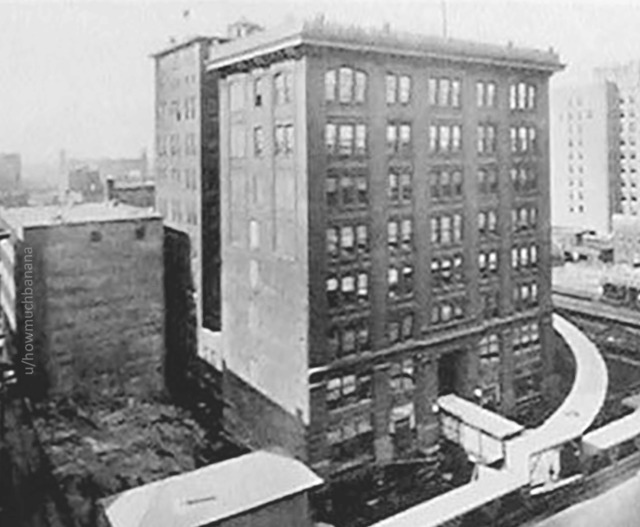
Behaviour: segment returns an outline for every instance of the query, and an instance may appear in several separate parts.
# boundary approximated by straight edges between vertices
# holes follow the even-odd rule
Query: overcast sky
[[[144,146],[153,149],[153,68],[149,54],[167,44],[169,37],[196,33],[219,34],[225,32],[227,24],[243,16],[267,26],[278,24],[290,15],[302,18],[324,12],[328,18],[361,24],[380,26],[386,21],[398,29],[436,34],[442,31],[442,0],[253,0],[211,0],[207,2],[170,1],[68,2],[54,1],[7,3],[0,0],[0,151],[19,151],[26,162],[56,161],[59,149],[65,147],[72,156],[136,156]],[[523,0],[470,2],[446,0],[449,34],[453,37],[547,48],[553,45],[569,68],[555,78],[554,83],[568,82],[570,78],[589,77],[592,66],[640,58],[640,2],[568,1],[543,2]],[[185,21],[182,15],[188,8],[191,20]]]

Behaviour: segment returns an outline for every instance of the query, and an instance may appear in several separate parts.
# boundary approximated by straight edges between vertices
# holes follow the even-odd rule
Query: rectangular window
[[[335,101],[336,93],[337,79],[337,75],[335,70],[330,70],[325,73],[325,101],[330,102]]]
[[[399,83],[399,102],[402,104],[409,104],[411,97],[411,77],[402,75],[404,76],[400,76]]]
[[[341,155],[352,155],[353,151],[354,125],[341,124],[339,128],[339,151]]]
[[[354,82],[354,73],[352,69],[348,68],[340,68],[339,75],[339,99],[341,103],[347,103],[351,102],[353,94]]]
[[[354,98],[356,103],[362,103],[365,101],[366,93],[367,79],[367,75],[363,72],[357,71],[355,74],[355,91]]]
[[[395,104],[397,100],[397,77],[391,74],[387,74],[386,79],[386,100],[387,104]]]
[[[438,84],[438,106],[444,107],[449,106],[450,102],[451,86],[451,81],[446,78],[440,78]]]
[[[325,125],[325,142],[328,153],[335,153],[336,144],[337,128],[335,124],[329,123]]]
[[[254,156],[258,157],[262,156],[264,149],[264,137],[263,130],[261,126],[254,127]]]
[[[429,105],[434,106],[437,104],[437,94],[438,92],[437,87],[438,83],[436,78],[428,78],[428,101]]]
[[[257,108],[263,105],[264,93],[264,78],[260,77],[255,80],[254,85],[254,104]]]

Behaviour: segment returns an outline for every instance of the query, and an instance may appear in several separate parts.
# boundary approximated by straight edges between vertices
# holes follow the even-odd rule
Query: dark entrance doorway
[[[454,352],[452,352],[441,355],[438,361],[438,395],[441,396],[453,393],[455,393],[458,385],[458,365],[459,359],[458,354]]]

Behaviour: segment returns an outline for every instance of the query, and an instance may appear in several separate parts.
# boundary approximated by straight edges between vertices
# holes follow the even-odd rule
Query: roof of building
[[[112,527],[172,527],[178,524],[182,527],[199,527],[241,514],[279,500],[308,490],[322,484],[322,480],[301,462],[275,454],[261,451],[207,466],[200,469],[129,490],[103,500],[105,511]]]
[[[452,415],[471,427],[484,432],[489,435],[498,439],[503,439],[514,436],[520,433],[524,430],[523,426],[500,415],[468,401],[453,394],[449,394],[438,398],[438,405],[441,410]]]
[[[62,206],[44,206],[30,207],[0,208],[0,218],[15,229],[71,224],[93,223],[161,218],[160,214],[152,209],[148,209],[110,202],[101,202],[99,203],[85,203]]]
[[[219,47],[213,51],[208,65],[209,69],[219,69],[237,62],[303,44],[399,55],[436,58],[441,60],[498,64],[504,66],[523,67],[553,72],[563,68],[556,53],[551,50],[543,51],[533,49],[474,42],[428,35],[394,31],[384,28],[368,28],[353,26],[348,26],[326,21],[323,16],[309,21],[287,23],[277,28],[255,33],[247,37],[233,41]]]
[[[180,49],[186,48],[195,43],[210,43],[214,41],[225,42],[229,40],[227,37],[214,36],[192,35],[179,40],[172,39],[170,45],[157,52],[152,54],[151,57],[156,59],[170,54]]]

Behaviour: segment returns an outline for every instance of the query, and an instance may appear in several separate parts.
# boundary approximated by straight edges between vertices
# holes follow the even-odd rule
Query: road
[[[622,484],[595,498],[571,507],[560,513],[536,524],[535,527],[640,527],[640,476],[636,476]]]

